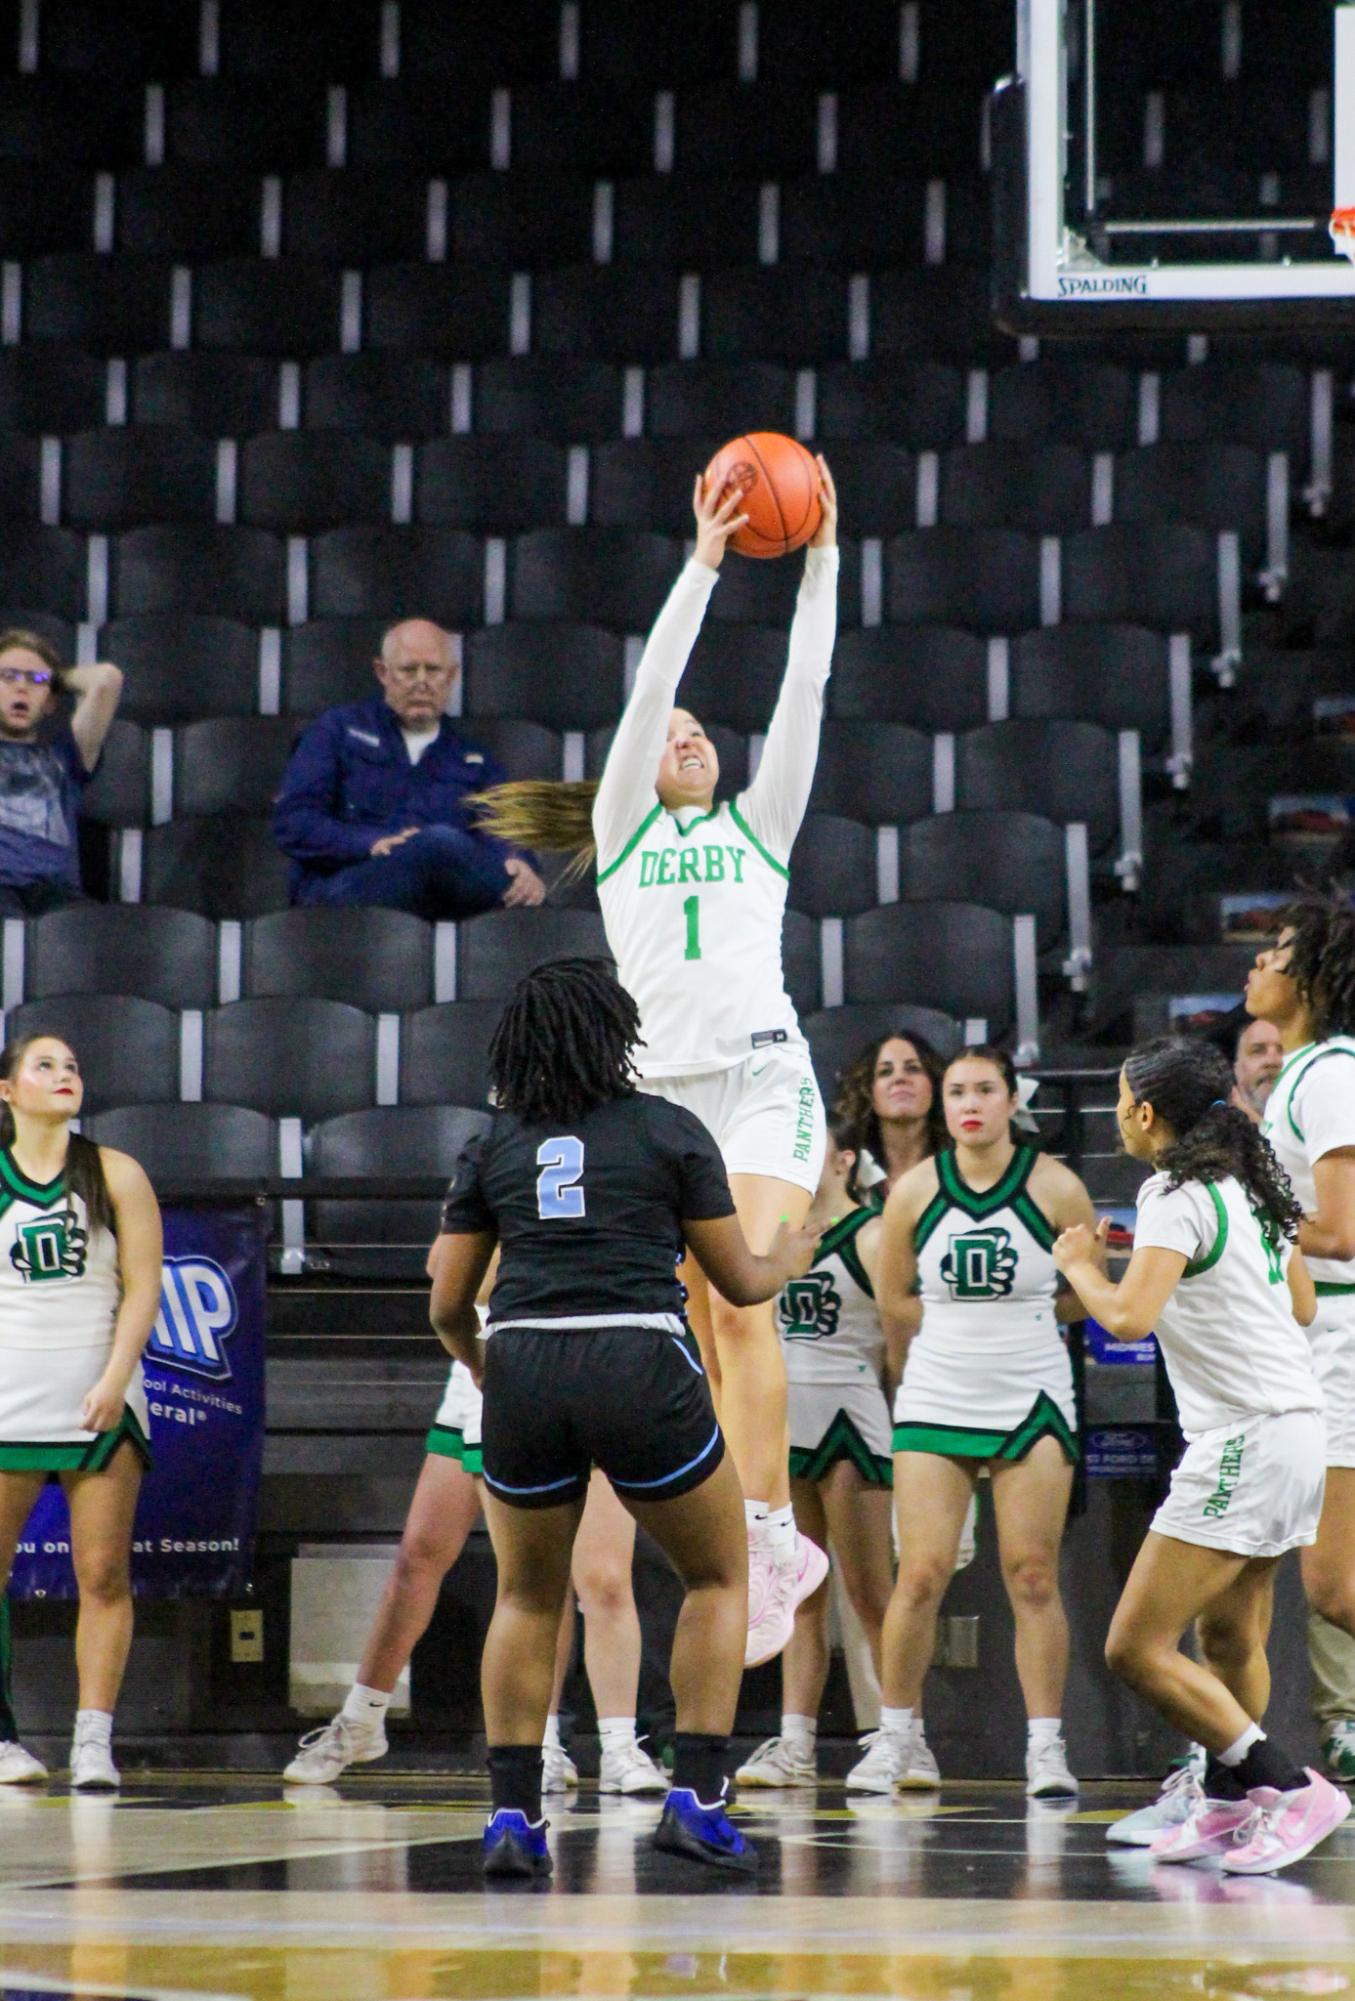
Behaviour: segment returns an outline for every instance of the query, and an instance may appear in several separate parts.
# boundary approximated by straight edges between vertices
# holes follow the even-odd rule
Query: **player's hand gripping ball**
[[[736,490],[741,494],[741,509],[748,521],[730,537],[729,546],[740,554],[756,558],[780,557],[804,546],[819,529],[821,515],[819,466],[808,449],[792,437],[773,432],[756,432],[732,439],[714,457],[705,471],[706,493]]]

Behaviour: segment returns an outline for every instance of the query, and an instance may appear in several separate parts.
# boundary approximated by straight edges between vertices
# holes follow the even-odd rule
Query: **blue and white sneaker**
[[[523,1879],[550,1876],[553,1862],[545,1838],[548,1823],[544,1818],[530,1823],[523,1811],[514,1809],[499,1809],[491,1817],[484,1831],[482,1858],[483,1873],[490,1877]]]
[[[1147,1848],[1161,1834],[1184,1824],[1203,1802],[1204,1753],[1200,1747],[1193,1747],[1190,1756],[1172,1770],[1163,1784],[1156,1799],[1146,1806],[1111,1823],[1106,1829],[1106,1841],[1111,1844]]]
[[[744,1873],[756,1873],[757,1852],[727,1817],[724,1798],[711,1805],[702,1804],[691,1789],[673,1789],[669,1791],[653,1841],[654,1848],[719,1868]]]

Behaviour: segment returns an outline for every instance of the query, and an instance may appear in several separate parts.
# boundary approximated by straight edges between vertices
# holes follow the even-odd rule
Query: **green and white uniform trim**
[[[126,1440],[148,1461],[149,1417],[139,1361],[128,1384],[123,1420],[108,1433],[93,1433],[81,1422],[82,1401],[103,1374],[110,1356],[121,1291],[116,1242],[108,1229],[92,1230],[81,1198],[68,1196],[64,1174],[39,1184],[25,1176],[7,1150],[0,1149],[0,1471],[100,1471]]]
[[[1019,1146],[999,1181],[988,1190],[973,1189],[961,1176],[952,1150],[936,1156],[937,1190],[914,1229],[923,1322],[909,1349],[895,1404],[893,1448],[985,1460],[1021,1460],[1043,1438],[1053,1436],[1070,1462],[1078,1458],[1076,1409],[1071,1364],[1053,1312],[1059,1280],[1051,1253],[1056,1231],[1029,1189],[1038,1154]]]
[[[792,1476],[819,1481],[841,1460],[850,1462],[870,1486],[892,1486],[889,1410],[882,1386],[885,1346],[871,1283],[860,1257],[857,1240],[877,1212],[861,1207],[850,1212],[823,1235],[809,1273],[788,1283],[776,1301],[777,1324],[787,1368]]]
[[[482,1473],[481,1444],[483,1397],[468,1368],[458,1360],[453,1360],[441,1404],[426,1437],[425,1448],[427,1453],[456,1460],[475,1478]],[[484,1309],[476,1308],[483,1328],[487,1317]]]

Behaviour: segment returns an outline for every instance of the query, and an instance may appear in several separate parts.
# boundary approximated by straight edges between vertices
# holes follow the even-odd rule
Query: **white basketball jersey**
[[[885,1361],[885,1344],[870,1279],[860,1259],[856,1239],[877,1212],[863,1208],[854,1210],[823,1235],[810,1272],[789,1282],[777,1298],[777,1323],[785,1355],[789,1382],[848,1386],[866,1379],[880,1384]]]
[[[106,1228],[90,1232],[85,1206],[77,1196],[68,1205],[64,1174],[48,1184],[36,1184],[23,1175],[8,1152],[0,1149],[0,1348],[33,1350],[109,1348],[121,1296],[116,1241]]]
[[[763,1046],[803,1039],[782,972],[781,938],[788,883],[788,866],[759,841],[742,815],[743,796],[707,812],[672,813],[656,802],[617,857],[598,877],[599,899],[621,982],[638,1003],[644,1047],[637,1053],[641,1073],[648,1077],[698,1074],[730,1067]]]
[[[1355,1145],[1355,1038],[1339,1036],[1291,1053],[1273,1087],[1260,1126],[1293,1185],[1294,1193],[1307,1216],[1318,1209],[1313,1164],[1337,1146]],[[1355,1293],[1355,1262],[1310,1257],[1307,1261],[1315,1283],[1323,1294]]]
[[[1161,1172],[1150,1177],[1139,1191],[1135,1248],[1162,1247],[1187,1256],[1186,1271],[1159,1316],[1156,1330],[1187,1438],[1246,1417],[1323,1409],[1323,1397],[1312,1368],[1308,1338],[1293,1316],[1286,1276],[1291,1247],[1271,1248],[1241,1184],[1231,1175],[1216,1183],[1187,1182],[1173,1189]]]
[[[1039,1156],[1030,1148],[1018,1148],[1001,1180],[989,1190],[977,1191],[962,1180],[950,1149],[936,1155],[938,1191],[918,1221],[914,1234],[923,1316],[917,1340],[972,1357],[977,1352],[1002,1354],[1041,1347],[1058,1334],[1053,1302],[1060,1280],[1050,1252],[1056,1232],[1030,1195],[1027,1184]]]

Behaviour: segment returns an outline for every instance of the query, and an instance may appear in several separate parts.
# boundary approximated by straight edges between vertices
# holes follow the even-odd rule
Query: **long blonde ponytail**
[[[486,790],[474,799],[473,814],[477,825],[484,831],[515,846],[572,857],[559,881],[571,883],[597,864],[591,813],[598,789],[597,781],[558,781],[526,780],[509,782]]]

